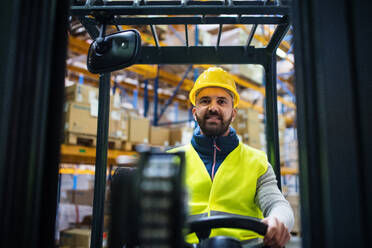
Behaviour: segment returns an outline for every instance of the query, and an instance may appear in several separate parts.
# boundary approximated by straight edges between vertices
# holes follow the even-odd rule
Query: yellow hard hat
[[[234,94],[234,109],[238,104],[240,98],[236,88],[235,82],[232,76],[227,72],[221,68],[217,67],[210,67],[201,74],[197,79],[192,89],[189,94],[189,99],[191,103],[195,106],[196,95],[202,88],[211,87],[220,87],[228,90]]]

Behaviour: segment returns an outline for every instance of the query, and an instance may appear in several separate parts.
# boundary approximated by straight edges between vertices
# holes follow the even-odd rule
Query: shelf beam
[[[85,164],[90,164],[94,165],[95,164],[96,152],[96,148],[94,147],[90,147],[75,145],[70,145],[62,144],[61,147],[61,163]],[[108,164],[116,164],[116,158],[121,155],[124,155],[137,156],[137,152],[131,151],[112,150],[108,150],[108,153],[107,158]]]

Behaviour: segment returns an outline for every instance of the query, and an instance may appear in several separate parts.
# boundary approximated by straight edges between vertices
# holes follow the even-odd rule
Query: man
[[[259,218],[268,225],[268,230],[263,240],[265,245],[276,247],[282,247],[287,243],[290,237],[289,231],[293,227],[294,219],[292,210],[289,204],[284,198],[277,186],[275,174],[264,153],[239,142],[238,138],[234,129],[229,126],[236,116],[236,107],[239,101],[239,95],[234,81],[230,74],[220,68],[212,67],[202,73],[196,81],[189,95],[190,100],[194,107],[192,111],[194,118],[200,125],[195,130],[190,144],[172,150],[176,151],[183,150],[186,156],[186,183],[190,195],[189,202],[190,218],[197,218],[205,216],[225,215],[234,216],[247,216]],[[236,229],[221,228],[212,230],[211,237],[220,235],[234,237],[242,241],[257,240],[259,236],[251,231]],[[188,242],[194,243],[198,240],[195,235],[187,238]]]

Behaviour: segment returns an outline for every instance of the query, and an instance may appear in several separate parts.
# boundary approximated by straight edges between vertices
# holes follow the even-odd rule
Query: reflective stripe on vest
[[[253,217],[260,219],[264,217],[255,202],[257,179],[266,172],[268,164],[265,153],[240,143],[223,161],[214,177],[213,184],[210,176],[207,171],[204,164],[191,144],[169,151],[174,152],[182,150],[185,151],[186,159],[186,183],[189,193],[189,211],[191,216],[209,216],[217,214],[229,214]],[[217,229],[213,229],[211,233],[211,237],[220,235],[234,237],[240,240],[246,240],[260,237],[259,235],[247,230],[226,228],[221,228]],[[187,242],[193,243],[197,243],[197,238],[195,233],[187,236]]]

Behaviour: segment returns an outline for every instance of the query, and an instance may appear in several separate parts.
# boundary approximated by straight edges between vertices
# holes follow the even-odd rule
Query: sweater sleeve
[[[288,201],[284,197],[277,185],[277,181],[272,166],[268,163],[268,168],[266,172],[258,179],[257,183],[257,187],[255,201],[263,213],[264,217],[273,216],[277,218],[291,231],[294,225],[294,216],[293,211]]]

